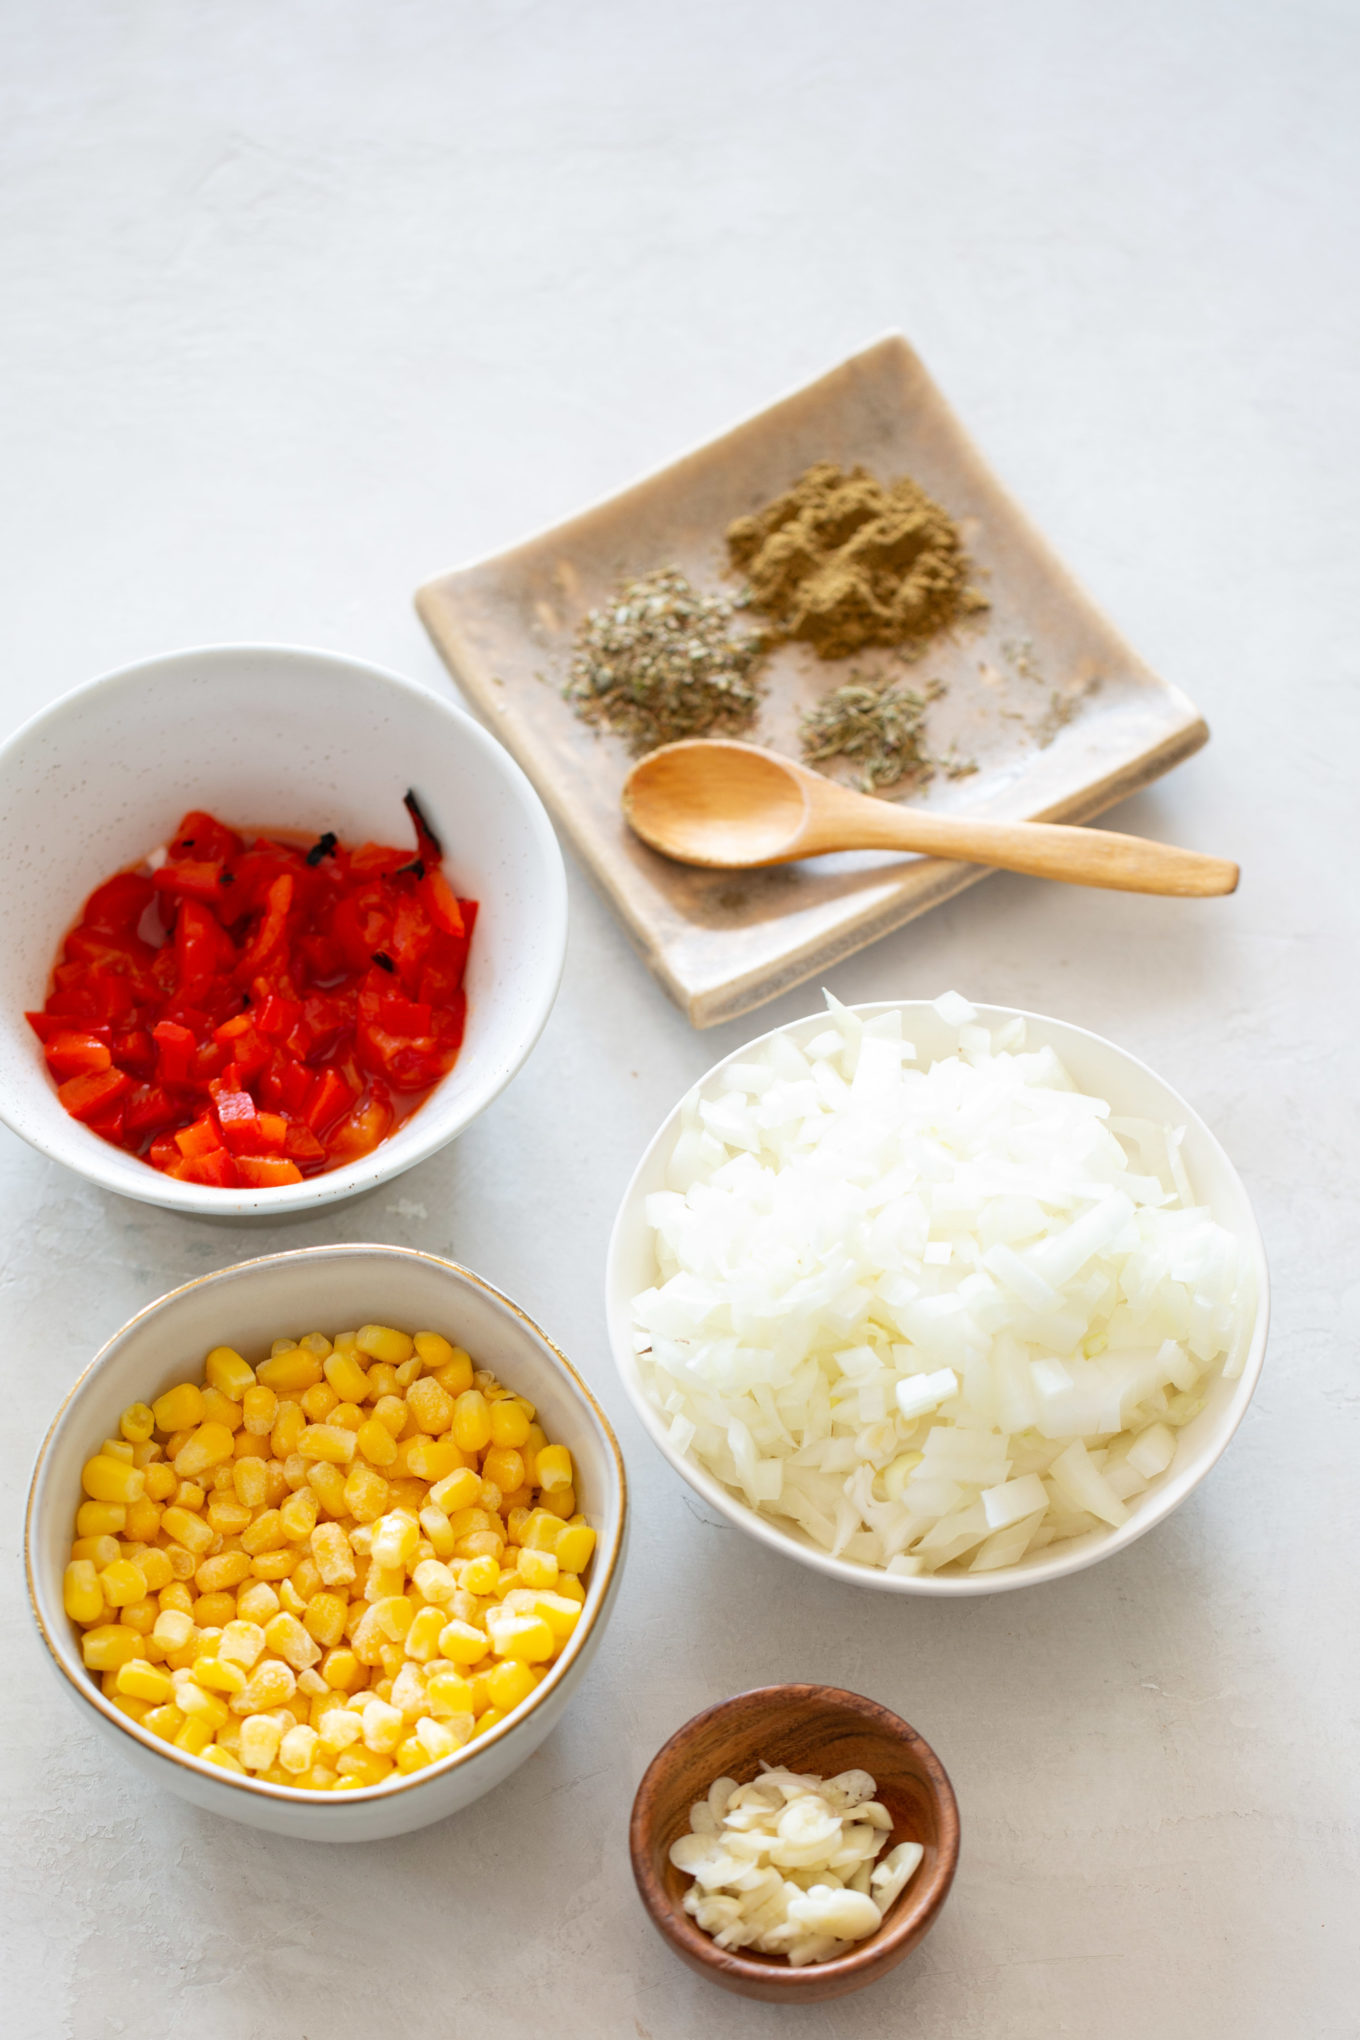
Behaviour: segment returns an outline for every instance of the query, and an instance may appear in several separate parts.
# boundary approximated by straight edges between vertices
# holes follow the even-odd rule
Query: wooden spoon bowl
[[[884,1976],[920,1942],[934,1923],[953,1881],[959,1850],[959,1815],[950,1781],[932,1749],[907,1723],[874,1701],[848,1691],[818,1685],[788,1684],[755,1689],[719,1703],[688,1721],[658,1752],[640,1783],[629,1824],[632,1865],[640,1897],[655,1927],[688,1966],[736,1994],[775,2003],[813,2003],[849,1994]],[[877,1933],[828,1962],[793,1968],[784,1959],[748,1951],[726,1952],[683,1911],[682,1899],[692,1880],[668,1861],[671,1844],[689,1828],[690,1808],[720,1775],[746,1782],[756,1776],[760,1761],[826,1777],[853,1768],[866,1769],[877,1782],[879,1798],[893,1816],[893,1831],[882,1854],[902,1841],[919,1841],[925,1856]]]

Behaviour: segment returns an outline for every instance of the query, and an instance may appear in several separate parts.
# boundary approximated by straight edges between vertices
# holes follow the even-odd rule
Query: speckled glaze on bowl
[[[507,752],[462,710],[420,685],[373,666],[318,651],[264,646],[224,646],[169,655],[112,673],[75,690],[22,726],[0,748],[0,963],[6,995],[0,1014],[0,1117],[31,1145],[107,1190],[186,1213],[212,1217],[269,1217],[317,1209],[370,1189],[422,1161],[457,1135],[509,1082],[533,1048],[553,1005],[566,947],[566,889],[561,853],[539,797]],[[419,1109],[370,1155],[296,1185],[228,1190],[179,1182],[97,1137],[62,1109],[23,1010],[41,1006],[60,944],[93,887],[166,841],[183,813],[199,806],[244,829],[334,830],[345,840],[405,841],[410,831],[401,796],[413,786],[442,841],[455,886],[481,906],[469,963],[467,1033],[457,1064]]]
[[[1234,1353],[1242,1362],[1235,1380],[1215,1376],[1205,1408],[1181,1431],[1173,1467],[1130,1506],[1130,1516],[1120,1528],[1103,1528],[1029,1554],[1014,1566],[976,1575],[946,1571],[911,1578],[832,1557],[794,1525],[757,1512],[688,1454],[678,1454],[668,1435],[666,1420],[649,1395],[633,1346],[631,1298],[655,1281],[655,1259],[644,1208],[647,1196],[665,1186],[665,1168],[679,1128],[680,1103],[655,1134],[625,1192],[611,1237],[606,1274],[606,1303],[611,1349],[624,1386],[651,1440],[684,1480],[733,1523],[773,1549],[847,1584],[899,1594],[956,1597],[1002,1592],[1058,1579],[1116,1554],[1166,1518],[1209,1473],[1241,1423],[1260,1377],[1268,1328],[1268,1273],[1263,1243],[1245,1187],[1220,1143],[1186,1101],[1141,1061],[1099,1035],[1057,1019],[1000,1006],[978,1006],[978,1019],[994,1031],[1016,1017],[1025,1020],[1029,1047],[1052,1046],[1079,1087],[1108,1100],[1117,1113],[1186,1128],[1181,1151],[1196,1194],[1244,1250],[1253,1302],[1244,1316]],[[957,1036],[927,1001],[884,1001],[851,1008],[862,1018],[898,1011],[921,1064],[956,1051]],[[824,1010],[774,1030],[733,1050],[698,1080],[707,1091],[729,1064],[745,1061],[777,1032],[804,1043],[828,1025]]]
[[[305,1840],[361,1842],[403,1833],[442,1819],[491,1790],[532,1754],[559,1720],[604,1632],[621,1575],[626,1533],[626,1482],[621,1455],[609,1421],[581,1377],[536,1324],[513,1302],[469,1270],[415,1250],[378,1245],[345,1244],[302,1249],[242,1263],[200,1278],[148,1305],[99,1350],[62,1406],[40,1450],[29,1495],[25,1553],[32,1613],[67,1693],[144,1773],[197,1806],[259,1828]],[[84,1460],[132,1400],[150,1400],[187,1374],[196,1379],[204,1353],[225,1340],[251,1357],[280,1336],[339,1330],[368,1322],[440,1330],[536,1404],[550,1437],[568,1447],[580,1475],[581,1509],[597,1532],[582,1619],[560,1658],[531,1698],[457,1755],[386,1784],[341,1794],[290,1789],[219,1769],[162,1741],[111,1705],[82,1663],[77,1632],[63,1610],[62,1585]]]

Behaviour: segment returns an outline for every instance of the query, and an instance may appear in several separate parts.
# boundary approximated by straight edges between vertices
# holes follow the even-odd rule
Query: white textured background
[[[1356,1271],[1357,511],[1357,10],[1345,0],[968,0],[696,0],[671,8],[630,0],[232,0],[4,0],[0,8],[0,528],[5,728],[93,672],[193,641],[260,637],[331,645],[448,685],[409,605],[421,578],[559,518],[896,325],[911,336],[1008,482],[1146,656],[1204,706],[1215,742],[1117,822],[1242,858],[1241,893],[1205,907],[995,879],[833,973],[843,999],[963,990],[1048,1010],[1115,1036],[1188,1093],[1228,1145],[1258,1202],[1277,1282],[1272,1350],[1252,1416],[1202,1494],[1119,1561],[1052,1588],[952,1606],[845,1594],[705,1518],[629,1421],[604,1349],[599,1273],[612,1210],[637,1152],[681,1088],[745,1033],[808,1008],[808,992],[706,1038],[688,1030],[580,881],[562,1000],[530,1067],[454,1151],[317,1225],[229,1232],[98,1196],[0,1132],[4,1568],[0,1584],[6,2026],[32,2040],[187,2034],[202,2040],[520,2040],[773,2036],[782,2014],[720,1996],[681,1968],[645,1924],[626,1870],[625,1813],[644,1762],[690,1712],[740,1685],[793,1676],[851,1684],[899,1708],[938,1746],[961,1795],[965,1846],[954,1898],[923,1950],[865,1997],[792,2016],[801,2034],[986,2040],[1351,2040],[1360,2030],[1356,1878]],[[637,1489],[631,1565],[607,1647],[562,1728],[515,1780],[460,1818],[403,1841],[331,1853],[220,1824],[137,1782],[57,1693],[24,1612],[18,1541],[30,1461],[55,1404],[90,1352],[136,1307],[183,1278],[253,1251],[340,1235],[450,1250],[520,1297],[589,1372],[618,1421]]]

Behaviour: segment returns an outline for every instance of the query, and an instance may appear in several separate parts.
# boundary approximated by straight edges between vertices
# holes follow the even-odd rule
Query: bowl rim
[[[630,1815],[629,1846],[635,1884],[648,1915],[674,1948],[734,1981],[751,1982],[796,1993],[798,1988],[877,1969],[884,1954],[923,1934],[943,1906],[956,1875],[961,1837],[958,1804],[950,1778],[934,1749],[914,1727],[882,1703],[848,1689],[813,1683],[784,1682],[743,1690],[709,1706],[681,1725],[656,1752],[638,1785]],[[755,1959],[739,1951],[723,1951],[671,1901],[652,1863],[655,1832],[652,1801],[669,1759],[713,1721],[739,1707],[757,1715],[761,1706],[775,1708],[806,1701],[842,1708],[885,1736],[912,1744],[928,1779],[940,1826],[936,1863],[917,1891],[909,1883],[878,1930],[843,1955],[798,1969],[771,1958]]]
[[[370,1241],[324,1243],[251,1258],[191,1279],[142,1307],[105,1341],[66,1392],[39,1446],[30,1482],[24,1522],[24,1571],[30,1613],[57,1670],[77,1697],[155,1756],[180,1765],[195,1775],[289,1806],[339,1811],[349,1804],[378,1802],[430,1783],[471,1762],[522,1727],[537,1708],[564,1681],[600,1617],[606,1613],[622,1559],[628,1516],[628,1484],[622,1452],[607,1414],[578,1370],[531,1316],[500,1289],[467,1267],[423,1250]],[[591,1567],[600,1566],[600,1591],[541,1684],[493,1728],[450,1755],[412,1773],[341,1793],[272,1784],[246,1773],[234,1773],[174,1747],[113,1706],[83,1666],[79,1677],[68,1660],[72,1640],[66,1639],[66,1651],[50,1631],[41,1611],[36,1579],[36,1546],[45,1469],[51,1446],[77,1396],[126,1337],[148,1319],[192,1291],[221,1279],[285,1262],[372,1252],[425,1263],[470,1282],[542,1342],[595,1423],[613,1461],[618,1487],[618,1507],[609,1538],[599,1533]]]
[[[1270,1313],[1269,1273],[1264,1244],[1246,1186],[1226,1150],[1196,1110],[1159,1073],[1126,1048],[1078,1024],[1028,1009],[970,1001],[978,1018],[992,1025],[1018,1018],[1078,1035],[1154,1080],[1215,1150],[1241,1195],[1248,1222],[1239,1237],[1250,1261],[1255,1295],[1255,1318],[1243,1359],[1209,1457],[1193,1478],[1170,1479],[1141,1498],[1148,1506],[1132,1513],[1123,1525],[1085,1534],[1024,1571],[1009,1567],[986,1573],[899,1575],[836,1557],[800,1540],[778,1522],[759,1513],[690,1456],[675,1452],[660,1413],[648,1394],[626,1331],[628,1305],[618,1271],[625,1233],[641,1195],[640,1184],[689,1096],[705,1087],[727,1064],[742,1060],[770,1039],[813,1023],[828,1024],[827,1012],[806,1013],[748,1039],[715,1061],[682,1095],[648,1141],[625,1189],[612,1227],[606,1260],[605,1305],[611,1355],[622,1385],[652,1442],[679,1476],[732,1523],[770,1548],[843,1583],[875,1591],[942,1598],[960,1598],[1040,1586],[1071,1575],[1122,1551],[1166,1518],[1211,1472],[1240,1426],[1257,1387],[1265,1355]],[[863,1019],[910,1009],[936,1010],[934,999],[888,999],[856,1003],[845,1009]]]
[[[91,1150],[61,1137],[74,1127],[52,1093],[53,1131],[44,1113],[16,1110],[0,1086],[0,1120],[36,1150],[110,1193],[200,1218],[261,1218],[314,1209],[371,1190],[427,1160],[466,1128],[517,1075],[541,1036],[555,1004],[565,964],[568,924],[567,880],[560,844],[536,789],[510,752],[460,704],[418,681],[367,660],[305,644],[225,641],[173,650],[115,668],[78,684],[33,713],[0,742],[0,763],[16,753],[42,726],[57,724],[96,694],[117,691],[187,661],[222,664],[242,658],[265,657],[303,665],[319,662],[396,692],[456,726],[490,771],[499,772],[542,862],[547,888],[541,945],[551,961],[533,1004],[524,1009],[513,1054],[491,1070],[465,1101],[453,1126],[446,1130],[433,1114],[419,1133],[425,1109],[436,1104],[444,1078],[403,1125],[413,1127],[412,1147],[393,1164],[386,1141],[367,1156],[293,1185],[228,1190],[182,1183],[146,1166],[147,1185],[127,1182],[104,1163],[103,1142],[91,1135]]]

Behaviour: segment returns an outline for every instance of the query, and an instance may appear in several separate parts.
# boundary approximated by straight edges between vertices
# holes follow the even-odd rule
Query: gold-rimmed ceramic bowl
[[[101,1348],[69,1394],[40,1449],[30,1492],[26,1528],[26,1568],[33,1615],[66,1691],[145,1773],[201,1808],[294,1838],[333,1841],[374,1840],[419,1828],[451,1814],[500,1783],[542,1743],[566,1707],[603,1635],[620,1578],[626,1531],[626,1482],[619,1447],[605,1414],[580,1376],[532,1319],[481,1277],[448,1261],[410,1249],[373,1244],[343,1244],[307,1248],[248,1261],[200,1278],[148,1305]],[[368,1321],[437,1330],[464,1346],[506,1384],[534,1401],[548,1435],[571,1450],[582,1510],[597,1532],[582,1618],[566,1649],[531,1697],[453,1757],[374,1787],[340,1793],[303,1791],[224,1771],[165,1743],[112,1706],[82,1662],[78,1631],[63,1610],[62,1586],[85,1461],[132,1401],[150,1401],[178,1378],[197,1378],[204,1355],[216,1344],[230,1343],[249,1357],[260,1356],[277,1337],[353,1327]]]

